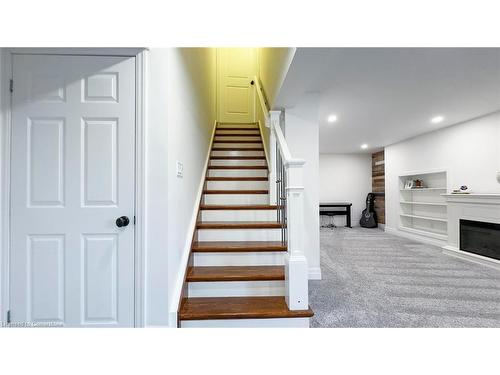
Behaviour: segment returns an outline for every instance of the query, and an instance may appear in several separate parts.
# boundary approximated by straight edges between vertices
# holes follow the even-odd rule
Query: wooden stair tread
[[[277,280],[285,280],[284,266],[196,266],[188,268],[187,277],[187,282],[200,282],[233,281],[254,281]]]
[[[247,176],[233,177],[227,176],[229,177],[206,177],[205,181],[268,181],[268,177],[261,177]]]
[[[197,223],[197,229],[273,229],[282,227],[282,223],[274,221],[201,221]]]
[[[183,300],[179,315],[180,320],[197,320],[220,319],[254,319],[277,318],[307,318],[313,316],[312,310],[289,310],[285,302],[285,298],[281,296],[272,296],[270,297],[206,297],[188,298]]]
[[[287,251],[287,246],[280,241],[197,241],[193,243],[192,250],[194,252],[269,252],[278,252]]]
[[[212,156],[211,155],[210,160],[265,160],[265,156]]]
[[[248,147],[250,148],[234,147],[230,147],[224,148],[218,147],[214,147],[213,146],[212,151],[264,151],[264,149],[262,148],[254,148]]]
[[[223,190],[203,190],[204,195],[205,194],[267,194],[270,192],[267,190],[227,190],[221,189]]]
[[[240,144],[244,144],[248,143],[253,144],[257,144],[262,143],[262,140],[260,139],[258,140],[214,140],[213,144],[214,143],[221,143]]]
[[[256,131],[260,130],[259,127],[226,127],[228,128],[222,127],[217,127],[217,131],[222,130],[222,131],[227,130],[234,130],[238,131],[242,130],[247,131]]]
[[[228,169],[250,169],[267,170],[268,168],[267,166],[259,165],[230,165],[218,166],[211,165],[207,167],[209,168],[207,169],[219,169],[223,170]]]
[[[260,137],[260,133],[220,133],[216,132],[214,136],[217,137]]]
[[[275,210],[277,209],[277,205],[209,205],[203,204],[201,205],[200,206],[200,210]]]

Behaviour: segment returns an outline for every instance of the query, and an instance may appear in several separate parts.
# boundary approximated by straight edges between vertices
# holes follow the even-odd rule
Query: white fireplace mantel
[[[500,194],[442,194],[447,203],[448,227],[448,240],[447,244],[444,248],[446,253],[464,258],[470,260],[500,267],[500,261],[473,254],[468,252],[461,251],[459,243],[460,233],[460,219],[487,222],[500,224]]]

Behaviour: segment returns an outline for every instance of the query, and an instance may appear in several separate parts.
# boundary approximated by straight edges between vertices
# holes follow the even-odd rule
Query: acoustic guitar
[[[376,214],[374,208],[374,204],[375,194],[371,193],[368,193],[366,200],[366,207],[362,212],[361,218],[359,223],[361,227],[370,228],[374,228],[378,226],[377,221]]]

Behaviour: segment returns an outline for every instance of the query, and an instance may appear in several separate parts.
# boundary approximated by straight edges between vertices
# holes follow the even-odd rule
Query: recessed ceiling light
[[[362,144],[361,147],[363,149],[367,149],[368,147],[368,145],[366,144]]]
[[[444,117],[442,116],[436,116],[431,119],[431,123],[435,124],[440,123],[444,120]]]
[[[333,123],[337,121],[338,119],[339,118],[335,115],[333,114],[329,116],[328,116],[327,120],[329,123]]]

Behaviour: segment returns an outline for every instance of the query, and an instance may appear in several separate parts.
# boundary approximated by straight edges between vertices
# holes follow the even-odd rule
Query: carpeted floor
[[[348,228],[321,229],[321,259],[322,281],[310,281],[310,304],[315,313],[311,321],[311,327],[500,327],[500,270],[465,261],[443,254],[440,248],[415,242],[387,234],[380,229]]]

